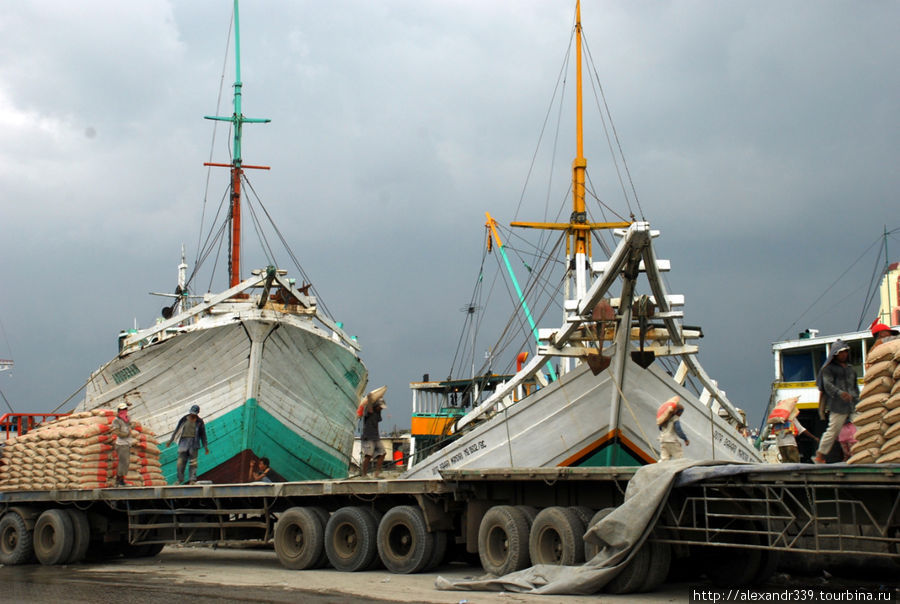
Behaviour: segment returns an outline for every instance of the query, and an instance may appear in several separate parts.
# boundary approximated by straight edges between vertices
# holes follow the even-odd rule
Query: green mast
[[[240,51],[239,4],[238,0],[234,0],[235,61],[234,106],[233,115],[229,117],[213,116],[204,116],[206,119],[231,122],[233,130],[233,148],[232,163],[226,164],[209,162],[204,164],[208,166],[227,167],[231,169],[231,205],[229,219],[231,223],[229,258],[230,287],[237,285],[241,280],[240,273],[241,215],[241,178],[243,169],[270,169],[266,166],[258,166],[242,165],[242,127],[244,123],[267,123],[272,120],[265,118],[245,118],[242,113],[242,87],[240,67]]]
[[[497,242],[499,250],[503,259],[521,304],[527,320],[531,328],[533,335],[538,346],[540,345],[540,339],[536,325],[522,291],[516,278],[509,261],[502,242],[496,229],[496,222],[486,211],[487,224]],[[557,376],[551,363],[548,360],[546,367],[553,381],[557,380]]]

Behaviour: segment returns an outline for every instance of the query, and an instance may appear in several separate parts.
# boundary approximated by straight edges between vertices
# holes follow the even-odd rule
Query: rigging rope
[[[861,255],[854,260],[852,264],[837,277],[816,300],[805,309],[796,320],[783,331],[776,339],[776,341],[782,340],[787,333],[792,330],[802,318],[817,304],[822,300],[829,291],[831,291],[844,276],[851,271],[874,246],[880,242],[877,239],[865,249]]]
[[[217,97],[216,110],[216,115],[219,115],[224,88],[225,76],[231,41],[231,34],[234,21],[234,10],[233,7],[227,36],[222,70],[220,78],[220,86]],[[198,232],[198,239],[197,254],[194,264],[195,268],[199,263],[200,251],[201,250],[200,241],[202,237],[206,206],[207,202],[212,170],[212,166],[208,166],[202,206],[200,226]],[[213,132],[211,142],[208,162],[212,163],[213,159],[218,121],[213,120]]]
[[[591,78],[592,88],[593,90],[596,82],[596,87],[600,92],[600,99],[602,99],[606,115],[609,119],[610,126],[612,130],[624,168],[640,215],[643,221],[644,217],[642,208],[634,185],[614,122],[606,100],[605,93],[602,86],[597,69],[588,45],[586,36],[584,36],[584,43],[589,62],[593,67],[594,78]],[[611,151],[618,176],[630,210],[630,204],[619,171],[615,153]],[[604,128],[606,131],[606,123],[602,108],[600,112]],[[607,132],[607,141],[611,146],[611,141]],[[595,100],[599,100],[595,91]]]

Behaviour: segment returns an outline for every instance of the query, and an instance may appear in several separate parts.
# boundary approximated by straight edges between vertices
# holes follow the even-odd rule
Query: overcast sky
[[[244,161],[273,167],[249,177],[328,308],[361,342],[372,386],[389,385],[387,428],[409,426],[409,381],[448,374],[482,256],[485,209],[501,222],[543,219],[545,199],[563,200],[574,150],[571,123],[553,114],[543,138],[559,145],[552,184],[531,182],[535,201],[519,202],[569,44],[574,1],[500,1],[267,2],[248,0],[241,5],[243,114],[273,119],[271,124],[245,127]],[[900,93],[897,1],[585,2],[582,8],[585,34],[646,219],[661,232],[656,254],[672,261],[669,289],[686,296],[686,323],[703,327],[700,362],[756,424],[763,413],[773,376],[771,342],[811,326],[827,332],[855,330],[876,258],[873,250],[812,311],[797,319],[885,229],[897,228]],[[225,187],[226,171],[216,169],[206,190],[213,123],[201,119],[216,112],[231,14],[231,1],[137,2],[0,2],[0,272],[0,358],[14,358],[15,369],[0,374],[0,389],[16,411],[47,411],[58,406],[115,353],[119,329],[152,325],[164,301],[147,292],[173,290],[182,243],[191,264],[196,255],[205,194],[207,227]],[[593,97],[586,96],[586,150],[591,178],[599,187],[615,180]],[[212,160],[228,162],[227,133],[219,127]],[[229,55],[221,114],[229,114],[233,72]],[[490,345],[503,324],[483,326],[476,350]],[[611,187],[602,197],[620,212],[628,212]],[[266,264],[250,249],[245,268]],[[900,243],[892,237],[893,260],[900,260]],[[511,311],[508,296],[493,301]],[[221,273],[211,289],[225,289]],[[543,326],[559,326],[554,315]]]

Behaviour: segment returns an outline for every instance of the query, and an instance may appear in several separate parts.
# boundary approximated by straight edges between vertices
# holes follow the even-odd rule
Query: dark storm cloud
[[[242,6],[244,114],[274,121],[245,128],[244,157],[250,163],[272,165],[272,171],[249,176],[332,313],[360,338],[373,385],[388,384],[392,423],[408,424],[408,381],[448,372],[482,252],[485,209],[503,223],[513,219],[570,35],[573,7],[551,2],[412,2],[270,3],[246,1]],[[898,44],[893,30],[900,10],[895,2],[584,2],[585,31],[647,219],[662,231],[657,254],[673,261],[670,290],[687,295],[687,322],[704,326],[700,360],[736,403],[758,420],[772,380],[770,344],[892,220],[898,186]],[[0,387],[17,410],[53,409],[115,352],[115,336],[122,327],[152,324],[163,302],[146,294],[173,288],[182,244],[195,256],[212,126],[201,117],[215,113],[231,11],[230,2],[33,3],[0,6],[0,183],[4,196],[0,246],[4,259],[0,314],[17,368],[0,377]],[[620,198],[590,91],[586,97],[589,172],[604,201]],[[863,297],[842,292],[845,302],[799,326],[838,331],[854,329]],[[554,207],[566,192],[574,129],[564,111],[551,196]],[[518,219],[541,219],[547,193],[546,181],[530,189]],[[214,171],[206,209],[207,221],[221,199],[225,175]],[[228,134],[219,129],[212,160],[228,161]],[[227,68],[220,114],[230,113],[231,70]],[[853,287],[864,289],[871,268],[867,264]],[[267,261],[251,248],[247,268]],[[511,302],[497,294],[494,301],[510,311]],[[544,178],[549,162],[535,166]]]

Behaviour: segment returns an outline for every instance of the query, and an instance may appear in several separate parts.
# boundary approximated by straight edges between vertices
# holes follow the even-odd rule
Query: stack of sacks
[[[22,436],[12,439],[0,451],[0,490],[32,490],[101,488],[114,485],[118,460],[115,448],[115,436],[110,433],[116,411],[98,409],[70,415],[45,424]],[[131,432],[132,443],[129,472],[125,479],[128,484],[136,486],[166,486],[160,467],[158,441],[151,432],[139,428]]]
[[[851,456],[847,463],[900,463],[900,340],[893,340],[876,346],[868,355],[866,375],[853,422],[857,429],[855,437],[857,442],[851,449]]]

